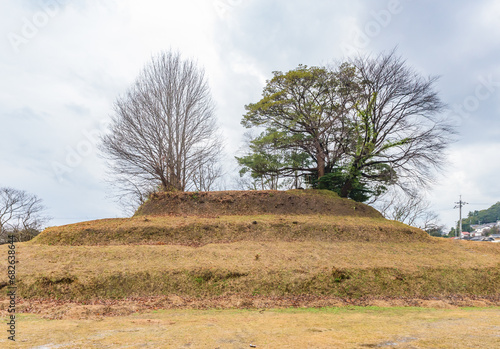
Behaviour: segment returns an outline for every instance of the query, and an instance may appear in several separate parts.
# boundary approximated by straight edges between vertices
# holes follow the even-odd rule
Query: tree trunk
[[[324,151],[319,142],[320,141],[316,141],[317,162],[317,165],[318,179],[323,176],[325,175],[325,155]]]
[[[348,179],[344,184],[341,189],[340,197],[347,198],[350,193],[352,189],[352,179]]]

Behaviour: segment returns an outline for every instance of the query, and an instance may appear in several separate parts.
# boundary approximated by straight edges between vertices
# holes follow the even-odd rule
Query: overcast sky
[[[104,181],[106,168],[96,153],[96,138],[105,129],[116,97],[125,92],[152,54],[169,49],[179,50],[186,58],[193,58],[205,69],[217,107],[217,116],[226,140],[228,160],[241,145],[244,130],[240,123],[245,104],[257,101],[272,71],[294,69],[298,64],[321,65],[360,53],[377,54],[398,47],[398,54],[422,74],[442,76],[436,86],[449,110],[446,114],[458,124],[459,140],[449,149],[447,169],[428,194],[434,209],[449,228],[458,219],[458,210],[452,209],[460,194],[469,203],[463,210],[485,209],[500,199],[500,2],[493,0],[466,1],[462,0],[393,0],[389,1],[293,0],[162,0],[45,0],[0,0],[0,185],[23,189],[43,199],[53,220],[49,224],[56,225],[92,219],[122,216],[122,211],[112,198],[108,184]]]

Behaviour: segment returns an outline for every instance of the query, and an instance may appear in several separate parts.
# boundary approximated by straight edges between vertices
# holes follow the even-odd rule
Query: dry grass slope
[[[34,244],[57,245],[121,245],[125,244],[156,245],[169,244],[195,246],[201,246],[211,243],[230,243],[240,241],[260,241],[264,242],[281,241],[298,241],[334,242],[336,241],[391,242],[431,241],[430,236],[422,231],[400,223],[379,218],[366,218],[362,217],[306,215],[286,216],[263,215],[259,216],[220,216],[216,218],[165,216],[139,216],[122,219],[106,219],[48,228],[30,243]]]
[[[284,215],[306,215],[319,214],[323,215],[382,218],[381,214],[370,206],[350,200],[341,198],[336,193],[326,190],[289,190],[287,191],[231,191],[209,192],[170,192],[153,194],[146,203],[137,210],[136,216],[145,215],[188,215],[213,217],[223,215],[267,215],[271,214]]]
[[[429,236],[420,230],[399,223],[385,220],[378,211],[369,206],[346,199],[339,198],[337,194],[324,190],[291,190],[286,192],[274,191],[234,191],[178,193],[156,193],[143,205],[139,208],[134,217],[125,219],[107,219],[49,228],[33,240],[33,244],[64,245],[110,245],[133,244],[173,244],[195,246],[200,246],[210,243],[229,243],[239,241],[321,241],[325,242],[342,241],[377,241],[394,242],[429,241]]]

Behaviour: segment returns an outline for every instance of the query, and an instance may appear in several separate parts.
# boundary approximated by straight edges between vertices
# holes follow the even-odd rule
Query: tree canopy
[[[243,116],[242,123],[246,128],[259,127],[263,131],[250,142],[248,152],[237,159],[242,168],[241,174],[248,172],[257,179],[273,175],[275,187],[277,180],[296,177],[307,178],[310,183],[317,183],[317,179],[329,174],[330,186],[342,196],[356,198],[361,201],[383,192],[387,186],[395,184],[402,186],[428,184],[432,179],[433,170],[441,168],[444,160],[444,150],[451,141],[453,129],[446,121],[438,116],[445,107],[434,88],[436,77],[423,78],[392,52],[374,57],[360,57],[328,67],[310,67],[300,64],[296,69],[286,72],[276,71],[264,88],[261,100],[246,106],[247,113]]]

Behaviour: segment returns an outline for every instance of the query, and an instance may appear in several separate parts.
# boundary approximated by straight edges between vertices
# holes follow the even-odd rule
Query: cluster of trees
[[[388,187],[396,184],[408,191],[417,186],[421,188],[431,182],[433,171],[442,167],[444,159],[444,151],[452,139],[453,129],[447,121],[439,116],[444,106],[434,88],[436,77],[422,77],[393,52],[375,57],[360,57],[329,67],[309,67],[302,65],[295,69],[287,72],[276,71],[266,85],[260,101],[247,105],[242,124],[248,128],[259,128],[263,131],[250,141],[247,153],[237,159],[242,168],[240,174],[248,174],[263,188],[277,189],[280,184],[298,187],[304,181],[316,187],[335,190],[343,197],[349,197],[358,201],[366,201],[383,193]]]
[[[48,217],[44,213],[45,208],[42,203],[42,200],[35,195],[31,194],[24,191],[6,187],[0,187],[0,244],[7,243],[9,235],[15,235],[15,241],[26,241],[38,235],[44,223],[48,221]]]
[[[298,187],[306,183],[316,187],[337,191],[341,196],[363,201],[381,194],[394,184],[406,189],[416,185],[422,187],[430,182],[433,170],[442,166],[444,150],[451,140],[452,127],[438,115],[445,108],[434,88],[435,77],[423,78],[393,52],[375,57],[360,57],[329,67],[309,67],[302,65],[286,73],[276,71],[267,83],[260,101],[248,105],[242,123],[245,127],[261,130],[260,134],[250,138],[248,152],[237,159],[241,167],[240,175],[250,175],[254,188],[275,189],[283,185]],[[124,96],[117,99],[110,133],[103,137],[101,149],[109,161],[117,183],[143,201],[152,190],[209,190],[222,172],[218,162],[222,146],[216,127],[212,98],[202,70],[189,60],[183,60],[178,53],[167,52],[154,57]]]
[[[373,202],[390,188],[398,187],[409,200],[403,201],[387,195],[380,206],[386,216],[414,225],[417,219],[424,222],[423,228],[436,229],[435,216],[429,215],[427,203],[416,205],[423,199],[418,193],[432,181],[434,171],[440,169],[444,162],[444,151],[452,140],[453,128],[439,115],[445,107],[434,87],[437,77],[423,77],[393,52],[374,57],[362,56],[327,67],[310,67],[303,65],[287,72],[276,71],[264,87],[261,100],[247,105],[241,124],[254,131],[247,134],[248,146],[243,155],[236,158],[249,189],[272,189],[308,186],[336,191],[341,196],[364,202]],[[216,125],[213,102],[203,71],[190,60],[182,59],[179,53],[165,52],[151,59],[130,89],[116,101],[110,132],[103,136],[100,148],[115,175],[113,181],[117,183],[130,203],[130,193],[136,200],[134,204],[140,204],[154,191],[211,190],[222,174],[220,159],[222,141]]]
[[[249,136],[246,153],[236,158],[241,168],[240,175],[249,177],[253,189],[274,189],[307,185],[336,191],[340,196],[363,202],[377,199],[390,188],[397,186],[412,200],[401,202],[398,195],[386,198],[380,208],[387,216],[414,225],[417,219],[427,222],[423,228],[435,229],[430,223],[437,217],[427,215],[427,206],[418,205],[422,201],[415,188],[421,189],[431,182],[434,170],[441,168],[444,160],[444,150],[452,140],[453,128],[439,115],[445,107],[434,88],[436,77],[424,77],[407,65],[405,61],[392,52],[374,57],[362,56],[327,67],[309,67],[303,64],[287,72],[276,71],[264,87],[261,100],[247,105],[241,124],[258,132]],[[203,71],[192,60],[182,59],[179,53],[168,51],[153,57],[127,92],[115,101],[110,131],[101,137],[100,152],[108,160],[114,184],[119,188],[125,201],[137,207],[154,191],[211,190],[222,175],[221,156],[223,143],[217,127],[213,100]],[[21,238],[36,235],[44,221],[42,203],[37,197],[14,189],[0,188],[0,233],[17,232]]]

